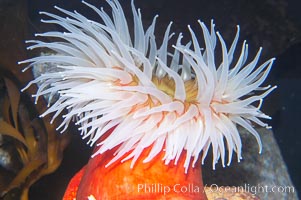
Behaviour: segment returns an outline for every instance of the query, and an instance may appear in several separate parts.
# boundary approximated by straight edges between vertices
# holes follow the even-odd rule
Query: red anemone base
[[[90,159],[87,165],[74,176],[70,182],[63,198],[63,200],[86,200],[92,195],[97,200],[112,200],[116,199],[121,200],[154,199],[200,200],[207,200],[206,195],[204,191],[202,179],[200,161],[194,168],[190,167],[187,174],[185,174],[184,164],[185,158],[184,151],[177,164],[171,163],[169,165],[165,165],[162,159],[164,155],[164,151],[163,151],[149,163],[142,163],[142,159],[148,155],[148,150],[145,150],[137,161],[132,169],[130,168],[131,160],[126,161],[122,163],[118,161],[106,168],[105,166],[113,157],[114,150],[102,154]]]

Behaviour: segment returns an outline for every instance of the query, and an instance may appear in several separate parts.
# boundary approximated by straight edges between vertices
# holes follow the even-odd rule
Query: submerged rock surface
[[[216,186],[233,186],[241,188],[257,196],[263,200],[285,199],[298,200],[297,192],[292,182],[283,159],[278,145],[271,130],[262,129],[257,129],[260,134],[263,145],[263,150],[261,154],[258,154],[258,148],[256,140],[249,135],[251,134],[244,130],[240,130],[243,146],[243,154],[242,152],[243,160],[238,164],[234,156],[230,167],[223,168],[219,162],[217,165],[217,169],[213,171],[212,168],[211,163],[205,161],[205,165],[203,168],[203,177],[204,183],[207,187]]]

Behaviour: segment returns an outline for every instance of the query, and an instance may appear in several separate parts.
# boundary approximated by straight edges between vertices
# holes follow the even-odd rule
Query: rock
[[[238,190],[238,188],[236,187],[224,187],[220,188],[216,187],[214,188],[210,187],[206,187],[205,190],[208,200],[259,200],[259,198],[255,195],[251,193],[243,191],[244,190]]]
[[[263,145],[262,155],[258,154],[258,145],[255,138],[245,130],[240,130],[243,146],[243,160],[238,164],[234,155],[231,165],[229,167],[223,168],[219,162],[216,170],[212,170],[211,161],[207,159],[203,168],[203,177],[204,183],[207,187],[224,186],[233,186],[238,187],[259,197],[260,199],[265,200],[283,199],[298,200],[296,188],[293,185],[287,170],[286,164],[284,162],[277,143],[273,135],[272,131],[261,128],[257,130],[260,134]]]

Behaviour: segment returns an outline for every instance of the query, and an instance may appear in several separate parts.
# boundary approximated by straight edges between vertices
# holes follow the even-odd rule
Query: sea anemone
[[[58,7],[54,8],[68,16],[65,18],[46,12],[40,12],[52,19],[41,22],[56,24],[64,28],[67,32],[46,32],[35,36],[54,40],[54,42],[45,42],[38,40],[26,41],[34,44],[27,49],[46,48],[53,50],[55,54],[35,57],[19,63],[31,63],[24,70],[36,65],[50,63],[56,67],[55,72],[44,73],[28,84],[24,89],[34,84],[40,85],[35,95],[36,101],[41,96],[48,95],[49,107],[41,116],[54,113],[52,121],[62,113],[63,121],[57,129],[64,133],[72,120],[79,128],[81,134],[91,146],[96,144],[97,148],[92,157],[96,156],[117,148],[112,159],[106,164],[106,168],[120,159],[122,163],[130,159],[132,168],[139,157],[144,155],[143,162],[149,162],[161,152],[165,152],[163,158],[165,166],[172,162],[176,165],[185,151],[186,155],[183,163],[186,174],[190,166],[194,167],[201,154],[203,163],[210,146],[213,153],[213,169],[220,158],[224,167],[228,150],[227,166],[231,163],[233,151],[237,153],[237,161],[241,159],[241,141],[237,127],[241,126],[250,132],[257,140],[260,153],[262,148],[260,136],[253,127],[253,123],[268,128],[270,127],[259,118],[271,119],[260,111],[263,100],[275,87],[261,87],[271,68],[274,58],[267,61],[256,68],[262,49],[261,47],[252,62],[247,63],[248,46],[244,40],[238,60],[233,59],[239,36],[239,26],[229,51],[220,33],[215,31],[213,21],[209,31],[203,22],[199,21],[203,34],[205,46],[201,48],[193,30],[188,26],[192,42],[181,44],[182,34],[179,35],[174,46],[167,44],[173,35],[170,31],[172,22],[167,26],[162,44],[158,48],[154,33],[156,17],[146,30],[143,26],[140,10],[136,10],[132,0],[132,9],[134,26],[133,37],[131,37],[126,18],[120,5],[116,0],[107,0],[112,9],[112,18],[103,10],[83,1],[84,4],[94,10],[100,17],[103,23],[90,20],[76,11],[70,12]],[[222,62],[216,65],[216,47],[218,42],[221,47]],[[147,156],[143,153],[145,149],[149,149]],[[51,103],[56,95],[57,99]],[[173,47],[172,51],[167,50]]]
[[[134,18],[134,44],[132,41],[122,8],[117,1],[108,1],[112,9],[113,20],[105,12],[84,1],[82,2],[97,12],[105,24],[102,24],[88,19],[76,11],[73,13],[58,7],[54,7],[69,16],[65,18],[45,12],[41,13],[54,19],[41,22],[57,24],[65,28],[69,32],[49,32],[35,35],[37,36],[57,39],[57,42],[45,42],[37,40],[31,40],[26,43],[35,43],[27,49],[49,48],[58,54],[36,57],[19,63],[31,63],[25,70],[37,64],[51,63],[56,65],[57,71],[43,74],[28,84],[23,90],[35,83],[39,83],[39,88],[35,96],[37,101],[40,96],[48,94],[50,103],[54,95],[58,93],[59,97],[41,116],[54,112],[53,121],[64,110],[68,112],[63,115],[64,120],[58,128],[62,132],[67,129],[71,121],[75,120],[84,138],[89,138],[88,142],[91,146],[97,142],[98,150],[93,156],[103,153],[119,145],[116,155],[108,165],[124,156],[128,152],[132,152],[123,161],[132,158],[132,167],[143,150],[147,147],[152,146],[152,150],[143,162],[148,162],[164,149],[165,153],[164,161],[166,165],[172,160],[176,163],[182,151],[186,150],[185,170],[189,167],[190,159],[194,157],[193,166],[202,151],[203,161],[211,145],[213,152],[213,168],[220,158],[224,167],[225,155],[224,138],[229,152],[228,165],[230,164],[233,150],[237,153],[237,160],[241,160],[241,142],[237,127],[239,125],[248,130],[256,139],[259,145],[260,153],[262,148],[260,137],[256,130],[252,127],[252,123],[268,128],[259,118],[271,119],[260,111],[263,99],[276,87],[260,87],[270,71],[274,58],[267,61],[256,68],[262,48],[258,52],[254,59],[247,65],[248,46],[244,40],[239,58],[236,63],[232,64],[234,51],[238,41],[239,31],[239,25],[233,42],[229,50],[220,34],[214,30],[214,25],[212,21],[210,33],[203,22],[199,22],[203,32],[205,43],[205,49],[201,48],[192,29],[188,27],[192,38],[193,50],[189,49],[189,45],[182,45],[180,33],[172,54],[167,51],[168,41],[171,37],[170,30],[171,24],[167,27],[162,45],[157,49],[154,33],[156,16],[151,25],[144,32],[140,11],[136,11],[132,1],[132,10]],[[222,53],[222,61],[219,65],[215,64],[215,51],[217,38],[221,45]],[[102,140],[98,140],[112,127],[116,127],[110,135]],[[257,95],[254,91],[266,91]]]

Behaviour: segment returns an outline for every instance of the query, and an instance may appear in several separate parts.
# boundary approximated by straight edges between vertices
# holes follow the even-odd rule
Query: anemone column
[[[178,199],[189,200],[193,199],[198,200],[205,200],[207,199],[204,191],[201,172],[201,166],[200,162],[193,168],[188,169],[187,174],[183,173],[183,167],[185,160],[182,155],[177,164],[171,163],[165,165],[162,159],[165,156],[163,151],[148,163],[143,163],[139,158],[132,170],[130,169],[131,161],[129,160],[122,163],[117,162],[107,167],[104,166],[112,159],[114,151],[109,151],[101,155],[98,155],[90,159],[89,163],[75,176],[69,184],[64,197],[63,200],[70,200],[75,198],[80,200],[88,199],[88,197],[96,199],[116,199],[125,200],[148,199]],[[148,149],[142,153],[142,157],[147,155]]]

